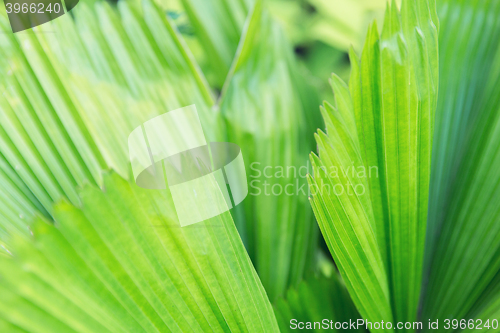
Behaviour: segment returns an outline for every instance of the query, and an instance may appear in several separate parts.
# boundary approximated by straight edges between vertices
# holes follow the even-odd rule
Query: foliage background
[[[497,319],[500,312],[499,147],[499,0],[438,0],[439,39],[433,40],[432,32],[422,31],[426,45],[438,44],[439,56],[412,44],[405,50],[403,70],[439,77],[439,88],[426,84],[430,100],[427,111],[436,114],[431,165],[415,166],[415,173],[430,173],[429,197],[424,183],[416,192],[422,205],[429,208],[428,216],[411,221],[412,235],[394,246],[396,256],[376,263],[361,259],[352,266],[354,275],[346,273],[338,251],[373,253],[385,248],[378,235],[372,249],[332,247],[332,237],[339,237],[335,226],[347,225],[348,219],[320,216],[316,211],[324,242],[306,196],[249,196],[240,208],[191,228],[177,228],[169,193],[145,192],[133,185],[128,165],[127,134],[144,121],[184,105],[196,104],[209,140],[237,142],[242,148],[247,167],[254,161],[273,166],[305,166],[310,151],[319,152],[321,160],[339,153],[312,134],[320,127],[331,137],[343,127],[367,92],[356,93],[354,79],[379,43],[395,44],[391,34],[402,34],[410,44],[409,30],[416,23],[405,11],[399,17],[394,2],[384,15],[385,1],[262,1],[188,0],[154,1],[81,1],[73,13],[26,33],[11,34],[6,15],[1,14],[0,56],[0,215],[0,332],[240,331],[288,331],[290,317],[300,321],[329,319],[341,321],[363,317],[375,320],[392,316],[400,320],[463,318]],[[388,225],[405,231],[407,221],[382,217],[364,225],[366,234]],[[434,2],[403,1],[434,21]],[[398,66],[398,59],[388,58],[386,62],[376,63],[366,75]],[[377,281],[362,271],[371,264],[388,276]],[[417,55],[437,56],[431,68],[422,68]],[[387,299],[368,296],[380,283],[387,291]],[[335,95],[334,105],[325,104],[321,115],[318,107],[324,99],[332,101],[329,78]],[[396,81],[390,97],[403,93],[403,81]],[[291,177],[270,180],[283,186],[296,182]],[[375,18],[386,33],[369,24]],[[368,83],[368,90],[378,95],[376,84]],[[366,207],[378,207],[373,195]],[[421,111],[419,107],[407,106],[410,114]],[[349,221],[355,230],[363,219]],[[398,205],[390,197],[385,206]],[[336,111],[344,117],[339,126]],[[399,165],[397,159],[382,162]]]

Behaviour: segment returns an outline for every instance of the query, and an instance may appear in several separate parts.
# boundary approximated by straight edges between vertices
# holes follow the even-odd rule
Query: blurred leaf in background
[[[221,93],[217,106],[226,128],[227,141],[236,143],[241,146],[248,173],[249,184],[261,183],[254,189],[250,188],[250,193],[242,206],[235,209],[235,222],[252,259],[271,299],[283,294],[290,285],[296,285],[307,271],[314,269],[314,259],[316,250],[317,230],[306,198],[307,188],[304,177],[300,178],[297,173],[302,165],[306,168],[307,154],[315,146],[309,134],[322,124],[317,107],[320,99],[310,75],[299,67],[287,38],[261,1],[256,2],[255,9],[248,11],[249,4],[244,1],[216,1],[200,4],[195,0],[181,0],[194,30],[194,36],[208,57],[208,73],[215,71],[224,78],[224,85],[220,86],[220,81],[211,81],[212,87]],[[283,176],[263,178],[251,183],[257,172],[251,169],[257,165],[261,174],[266,167],[295,170],[295,176]],[[281,190],[272,194],[270,190],[274,184]],[[284,188],[288,185],[288,193],[292,185],[292,195],[285,195]],[[224,68],[222,59],[233,59]],[[270,183],[265,190],[263,185],[266,180]],[[249,11],[248,19],[244,14]]]
[[[327,99],[330,93],[328,82],[330,73],[335,73],[347,82],[349,77],[350,67],[348,52],[351,45],[357,52],[361,51],[369,24],[374,20],[382,22],[387,0],[273,0],[269,2],[270,11],[284,27],[293,44],[297,55],[303,65],[312,75],[314,81],[321,93],[322,100]]]
[[[243,206],[237,209],[235,218],[246,242],[249,253],[271,300],[284,293],[288,286],[298,284],[307,268],[313,267],[317,236],[316,229],[305,191],[299,192],[298,188],[307,189],[305,178],[298,175],[299,168],[306,165],[304,158],[313,144],[306,134],[316,125],[309,122],[293,76],[294,60],[289,45],[280,28],[258,2],[249,20],[219,103],[221,113],[226,125],[228,141],[234,142],[241,146],[248,171],[249,195]],[[280,167],[285,171],[280,175],[275,175]]]
[[[273,17],[283,28],[293,47],[299,61],[297,70],[307,73],[308,84],[314,87],[323,99],[328,97],[329,89],[327,81],[330,73],[334,72],[346,81],[349,76],[350,65],[347,53],[351,44],[357,51],[361,50],[369,23],[375,19],[381,22],[387,0],[338,0],[334,1],[324,0],[269,0],[266,4]],[[160,0],[162,7],[176,18],[178,23],[194,34],[184,34],[192,51],[212,86],[217,90],[221,89],[236,51],[246,16],[255,1],[251,0],[230,1],[226,0]]]
[[[297,44],[306,44],[315,41],[320,41],[337,49],[347,51],[352,45],[358,53],[361,50],[369,23],[376,19],[380,21],[383,19],[384,10],[387,4],[387,0],[352,0],[348,1],[336,0],[274,0],[270,2],[271,12],[284,24],[285,28],[289,32],[293,42]]]
[[[428,239],[426,246],[426,257],[425,296],[423,306],[423,318],[474,318],[478,316],[487,319],[486,313],[492,315],[500,309],[498,302],[499,293],[500,251],[500,173],[499,169],[500,133],[500,20],[500,2],[487,0],[471,1],[453,1],[443,0],[437,3],[442,26],[440,33],[440,83],[433,156],[433,169],[430,195]]]
[[[311,277],[302,281],[299,285],[288,290],[284,298],[280,298],[274,305],[274,309],[281,332],[293,332],[297,330],[298,326],[298,322],[317,322],[321,323],[321,327],[315,327],[314,332],[321,332],[327,330],[337,332],[343,331],[342,327],[339,329],[334,327],[336,322],[347,323],[361,318],[352,301],[338,272],[334,272],[329,278],[323,276],[315,277]],[[360,328],[358,332],[366,332],[364,329]],[[319,298],[318,295],[324,295]]]
[[[161,0],[160,4],[171,17],[175,20],[177,27],[182,27],[181,31],[186,38],[207,78],[214,89],[220,92],[223,86],[237,50],[247,17],[254,5],[255,0],[239,0],[235,1],[227,0]]]

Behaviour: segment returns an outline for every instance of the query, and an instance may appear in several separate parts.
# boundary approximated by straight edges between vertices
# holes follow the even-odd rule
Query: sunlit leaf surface
[[[313,154],[311,158],[314,169],[310,182],[312,195],[311,202],[323,234],[361,316],[372,321],[414,321],[417,317],[420,292],[427,211],[433,124],[437,95],[437,28],[438,24],[433,1],[403,1],[401,13],[394,4],[387,9],[380,37],[376,25],[371,26],[360,59],[351,51],[352,72],[348,88],[339,78],[333,76],[331,82],[335,95],[335,106],[326,103],[322,109],[326,125],[326,134],[319,130],[317,136],[319,158]]]
[[[64,197],[78,204],[75,187],[86,183],[101,184],[101,169],[112,168],[124,177],[129,178],[127,137],[133,129],[150,118],[185,105],[196,104],[207,135],[214,141],[217,132],[213,113],[208,110],[214,101],[204,78],[178,34],[156,6],[145,0],[139,9],[134,3],[120,2],[116,10],[105,3],[98,3],[92,10],[82,3],[74,10],[75,20],[67,15],[37,28],[31,33],[2,33],[0,37],[1,49],[0,70],[3,78],[0,84],[3,91],[0,97],[1,116],[0,133],[0,174],[5,204],[1,208],[5,217],[0,223],[5,231],[27,233],[27,223],[36,210],[50,218],[53,202]],[[9,31],[7,17],[2,17],[0,23],[3,31]]]
[[[107,174],[103,178],[104,192],[88,184],[81,193],[82,209],[77,208],[65,201],[56,205],[54,209],[55,227],[39,217],[32,227],[34,236],[31,240],[17,239],[13,247],[13,257],[0,258],[0,292],[2,296],[0,307],[0,317],[17,328],[32,332],[213,332],[235,331],[261,332],[278,330],[272,308],[228,213],[182,229],[176,219],[170,195],[165,191],[146,190],[130,184],[115,174]]]

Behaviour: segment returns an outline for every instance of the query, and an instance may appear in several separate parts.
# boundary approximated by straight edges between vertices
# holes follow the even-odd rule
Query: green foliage
[[[314,146],[314,140],[309,134],[322,124],[319,112],[314,112],[319,102],[318,94],[309,82],[311,77],[300,68],[293,56],[290,45],[280,26],[270,16],[263,1],[257,1],[254,8],[245,1],[216,1],[200,2],[193,0],[184,0],[183,3],[195,31],[195,37],[203,49],[203,55],[196,58],[205,63],[204,72],[210,76],[213,71],[226,78],[223,86],[218,82],[212,82],[214,88],[222,91],[215,108],[223,124],[224,140],[237,143],[241,146],[249,177],[250,193],[242,206],[235,209],[234,218],[241,236],[271,299],[278,297],[291,285],[296,285],[307,270],[315,264],[313,255],[316,250],[317,230],[305,195],[307,187],[305,180],[294,177],[263,177],[254,179],[258,172],[252,170],[252,163],[261,173],[265,167],[280,167],[297,170],[306,162],[308,153]],[[288,185],[295,189],[302,188],[303,195],[272,195],[270,189],[273,184],[283,189]],[[227,68],[216,63],[222,58],[233,59]],[[241,18],[245,8],[250,8],[248,17],[242,25]],[[237,44],[234,37],[237,32]],[[267,191],[264,184],[267,180]]]
[[[401,14],[394,4],[387,9],[382,32],[379,37],[376,25],[371,26],[360,61],[351,51],[352,68],[349,88],[334,75],[331,82],[336,97],[336,108],[326,103],[322,110],[326,125],[327,134],[320,131],[316,136],[320,158],[311,156],[315,178],[310,178],[312,195],[311,202],[323,234],[356,305],[363,317],[371,321],[394,320],[403,322],[416,320],[420,291],[427,211],[433,124],[437,95],[437,20],[433,2],[421,2],[403,1]]]
[[[82,332],[156,332],[179,331],[189,332],[226,331],[247,331],[251,332],[276,331],[277,325],[268,299],[245,250],[229,213],[183,228],[179,226],[168,191],[149,191],[130,184],[115,174],[104,175],[104,192],[92,186],[86,186],[80,194],[83,208],[79,209],[66,202],[58,203],[53,210],[57,228],[38,218],[32,226],[34,237],[29,241],[18,239],[14,247],[13,258],[2,258],[0,273],[2,300],[0,316],[19,328],[33,332],[77,331]]]
[[[81,204],[75,188],[89,182],[102,187],[101,169],[113,168],[123,177],[130,179],[127,158],[127,136],[132,129],[154,116],[187,104],[196,103],[209,140],[226,140],[222,125],[230,126],[233,138],[237,137],[237,121],[229,120],[235,101],[231,96],[232,86],[238,86],[240,95],[255,96],[242,80],[258,82],[263,73],[269,74],[270,83],[276,74],[263,72],[254,77],[249,66],[268,69],[278,64],[278,76],[283,84],[289,87],[288,96],[280,89],[270,92],[267,110],[279,117],[288,116],[289,109],[296,109],[295,117],[304,117],[306,125],[292,122],[292,116],[284,125],[280,135],[261,139],[254,148],[261,157],[279,149],[283,153],[275,162],[295,166],[305,160],[312,141],[295,140],[302,145],[298,154],[285,143],[291,126],[302,136],[311,131],[313,117],[304,115],[303,105],[317,103],[312,95],[303,90],[292,100],[288,100],[296,91],[297,73],[289,73],[293,68],[293,61],[279,28],[266,16],[267,21],[275,35],[272,40],[266,41],[264,32],[252,28],[248,34],[267,44],[252,55],[253,37],[243,39],[240,46],[239,67],[234,67],[227,84],[228,93],[219,106],[215,106],[210,89],[180,36],[170,22],[154,4],[146,1],[140,7],[134,2],[119,2],[116,10],[105,3],[98,3],[93,10],[81,3],[75,11],[75,19],[66,16],[36,30],[53,29],[55,34],[1,35],[5,53],[2,70],[7,79],[2,82],[4,89],[15,90],[5,95],[5,105],[12,106],[1,113],[6,118],[4,139],[9,143],[0,148],[6,158],[2,175],[6,179],[4,214],[10,219],[3,222],[8,232],[3,239],[5,247],[15,253],[15,248],[7,234],[18,234],[28,237],[32,216],[39,212],[52,220],[54,202],[66,197],[75,205]],[[289,285],[298,283],[307,267],[313,266],[316,234],[310,209],[305,198],[285,197],[279,198],[257,217],[238,223],[258,237],[260,263],[256,266],[269,277],[264,280],[272,298],[282,294]],[[258,224],[272,230],[277,223],[281,224],[279,233],[267,238],[255,234]],[[21,114],[17,101],[23,101],[26,111]],[[279,277],[273,277],[276,265],[280,265]],[[258,7],[255,17],[260,19],[262,8]],[[275,51],[265,58],[268,48]],[[211,107],[221,108],[221,112],[214,112]],[[9,29],[4,17],[3,29]],[[241,118],[237,120],[247,124],[248,119]],[[280,217],[269,215],[270,210]],[[255,117],[250,112],[243,116]]]
[[[219,103],[222,116],[226,124],[228,140],[246,148],[242,151],[249,177],[249,194],[236,216],[236,223],[242,223],[240,227],[250,255],[271,300],[283,294],[289,285],[296,285],[302,278],[306,267],[311,267],[316,244],[317,233],[305,193],[296,195],[295,191],[299,188],[307,189],[306,181],[284,171],[283,177],[269,176],[269,170],[264,175],[264,168],[281,167],[285,169],[292,167],[297,170],[303,165],[312,146],[311,139],[304,139],[311,130],[308,123],[290,68],[294,63],[281,29],[271,19],[258,2],[249,20]],[[273,185],[282,191],[277,195],[272,192]],[[287,195],[283,191],[288,184],[288,190],[295,195]]]
[[[149,18],[147,22],[142,20],[138,10],[132,3],[120,2],[118,9],[121,15],[105,3],[98,3],[94,10],[80,4],[75,12],[75,20],[66,15],[35,30],[39,33],[10,34],[6,17],[2,17],[1,52],[0,69],[3,79],[0,84],[3,91],[1,96],[0,153],[2,185],[8,198],[2,208],[7,219],[1,222],[7,229],[27,234],[27,221],[37,210],[49,217],[53,202],[65,197],[78,204],[75,187],[86,183],[101,184],[101,170],[111,167],[124,177],[129,178],[127,137],[132,129],[154,116],[187,104],[196,103],[205,124],[213,125],[214,118],[208,108],[214,103],[211,93],[201,73],[175,30],[152,2],[144,1],[142,11]],[[206,133],[215,136],[215,126],[208,126]]]
[[[248,13],[251,12],[255,2],[254,0],[240,0],[236,1],[226,0],[179,0],[182,4],[205,53],[203,58],[207,63],[205,67],[208,75],[214,77],[213,84],[216,88],[221,89],[225,81],[236,52]]]
[[[500,269],[499,252],[500,213],[498,209],[500,172],[498,168],[500,92],[500,23],[497,18],[500,14],[500,3],[496,1],[442,1],[439,6],[442,28],[440,34],[440,88],[433,159],[433,172],[430,196],[427,258],[428,284],[425,295],[424,318],[457,318],[474,317],[474,313],[470,313],[472,306],[475,313],[489,303],[495,303],[500,295],[498,290],[499,282],[497,275]]]
[[[5,228],[2,273],[2,325],[33,331],[181,331],[232,330],[253,331],[278,330],[269,302],[230,217],[226,214],[204,226],[198,225],[188,231],[177,226],[171,201],[166,199],[155,205],[169,220],[158,224],[160,235],[152,234],[159,212],[143,212],[144,199],[128,201],[128,196],[139,189],[120,180],[107,184],[101,173],[102,169],[112,168],[130,180],[126,138],[132,129],[154,116],[187,104],[196,103],[207,134],[213,141],[217,139],[216,113],[210,112],[214,99],[200,71],[176,30],[153,2],[144,1],[139,9],[134,3],[120,2],[116,10],[103,2],[90,9],[81,3],[75,10],[75,19],[65,16],[36,30],[53,29],[54,33],[16,34],[2,33],[2,87],[5,91],[2,97],[2,171],[3,221]],[[82,201],[75,188],[88,183],[105,187],[106,194],[86,188]],[[40,213],[56,222],[57,228],[40,221],[31,224],[32,217]],[[66,197],[75,205],[84,205],[83,212],[66,203],[53,208],[52,203]],[[31,229],[37,241],[43,238],[47,248],[39,249],[30,235]],[[52,245],[46,233],[61,243]],[[4,17],[1,24],[5,32],[9,28]],[[122,222],[131,230],[123,235]],[[30,271],[25,261],[35,260]]]
[[[331,277],[313,277],[303,281],[295,288],[288,290],[285,298],[279,299],[275,305],[275,312],[281,332],[292,332],[296,330],[290,328],[290,322],[291,318],[295,319],[299,322],[311,322],[322,323],[323,319],[328,319],[328,325],[332,325],[330,321],[342,323],[352,321],[356,321],[360,316],[350,298],[345,286],[341,280],[339,275],[335,272]],[[316,327],[315,331],[324,331],[323,327]],[[329,331],[343,331],[334,328]],[[319,298],[318,295],[324,295]]]
[[[380,34],[374,22],[363,40],[367,20],[377,16],[382,1],[272,0],[199,0],[82,2],[68,15],[24,33],[12,34],[5,13],[0,16],[0,332],[240,332],[290,331],[291,319],[304,322],[342,322],[363,318],[372,322],[424,322],[423,331],[428,331],[427,320],[446,319],[500,319],[499,145],[500,103],[500,2],[495,0],[438,0],[436,14],[434,0],[403,0],[400,12],[395,1],[388,5]],[[134,184],[129,167],[127,136],[136,127],[156,116],[189,104],[196,104],[208,141],[231,141],[241,146],[247,170],[250,193],[243,204],[224,214],[188,227],[180,228],[169,191],[143,190]],[[306,195],[289,195],[284,192],[308,187],[300,172],[311,149],[312,174],[309,178],[311,211]],[[336,70],[330,81],[336,100],[317,109],[331,65]],[[314,214],[327,245],[318,245]],[[344,83],[349,69],[344,53],[351,43],[349,84]],[[414,331],[392,327],[386,331]],[[499,331],[491,326],[480,331]]]
[[[383,19],[383,12],[387,1],[383,0],[355,0],[351,1],[333,0],[273,0],[269,2],[271,10],[289,33],[294,43],[300,45],[307,45],[316,42],[320,42],[339,50],[348,51],[351,46],[355,46],[356,50],[360,50],[363,44],[366,29],[371,21],[375,19]]]

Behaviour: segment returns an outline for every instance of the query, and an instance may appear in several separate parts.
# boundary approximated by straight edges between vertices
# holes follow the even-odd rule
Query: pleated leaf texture
[[[259,0],[181,0],[201,46],[208,82],[169,16],[151,0],[78,5],[73,12],[25,34],[11,34],[6,15],[0,14],[0,265],[0,332],[266,332],[291,331],[290,318],[306,321],[365,319],[372,322],[423,322],[423,331],[428,331],[427,320],[460,319],[490,321],[490,331],[497,332],[491,321],[500,317],[500,209],[500,154],[500,2],[496,0],[438,0],[436,13],[434,0],[403,1],[401,10],[389,4],[380,34],[375,23],[370,27],[360,57],[351,49],[351,77],[348,85],[334,75],[331,80],[335,101],[320,108],[327,129],[315,135],[319,155],[311,154],[310,203],[339,272],[327,278],[313,276],[318,260],[317,232],[305,196],[251,196],[233,212],[234,222],[228,213],[187,228],[179,228],[169,191],[150,192],[134,186],[128,165],[127,134],[148,119],[182,106],[196,103],[208,140],[236,142],[241,146],[249,175],[252,163],[301,167],[313,145],[313,129],[318,128],[317,96],[299,70],[286,37]],[[296,179],[282,178],[276,181],[284,188]],[[222,90],[217,101],[211,89]]]
[[[122,1],[115,8],[101,1],[90,9],[84,2],[74,9],[75,19],[67,15],[36,29],[36,33],[14,35],[2,32],[0,68],[2,75],[0,146],[0,214],[0,286],[0,331],[61,332],[136,332],[277,331],[278,327],[269,301],[229,213],[189,228],[180,229],[169,193],[146,193],[131,182],[128,159],[127,136],[132,129],[155,116],[184,105],[196,104],[208,137],[216,142],[218,133],[214,99],[206,81],[178,32],[160,9],[150,0],[139,3]],[[0,17],[2,30],[9,29],[6,17]],[[102,169],[115,169],[113,174],[103,176]]]
[[[471,1],[444,1],[438,2],[438,12],[441,24],[439,41],[440,57],[440,83],[433,154],[428,229],[428,243],[426,247],[426,268],[425,272],[426,286],[423,293],[422,319],[426,321],[430,318],[437,319],[454,318],[479,319],[484,323],[500,317],[500,209],[500,172],[499,166],[500,136],[500,20],[500,2],[487,0]]]
[[[225,81],[234,59],[235,54],[240,43],[241,34],[245,29],[246,21],[248,14],[252,12],[254,6],[257,1],[253,0],[243,0],[239,1],[223,0],[179,0],[188,17],[193,29],[204,52],[207,64],[203,69],[204,73],[209,77],[213,78],[211,81],[216,88],[221,89]]]
[[[196,104],[201,119],[208,124],[207,137],[216,142],[214,115],[209,108],[215,103],[207,83],[176,30],[154,3],[145,0],[138,9],[136,3],[120,2],[116,9],[104,2],[98,2],[92,9],[82,2],[72,11],[76,18],[66,15],[35,29],[35,33],[11,34],[6,17],[0,17],[1,42],[0,72],[2,76],[0,102],[0,193],[3,203],[0,207],[0,242],[6,242],[9,234],[29,235],[27,227],[32,216],[38,212],[50,218],[53,202],[65,197],[75,204],[80,203],[75,188],[86,183],[102,184],[101,170],[111,168],[125,178],[131,179],[128,154],[127,137],[134,128],[153,117],[186,105]]]
[[[272,303],[291,286],[296,286],[304,276],[304,272],[313,267],[318,233],[306,193],[295,193],[298,188],[308,189],[305,178],[297,179],[292,173],[284,172],[282,176],[274,177],[275,171],[270,178],[267,169],[286,166],[298,170],[307,160],[307,156],[314,145],[313,128],[308,124],[304,105],[300,98],[294,75],[296,63],[282,30],[265,9],[259,0],[249,19],[219,102],[221,115],[226,123],[227,140],[245,148],[242,152],[246,165],[249,184],[249,195],[235,211],[235,221],[262,282]],[[271,187],[291,190],[294,195],[288,195],[282,191],[271,193]]]
[[[316,135],[319,155],[311,154],[313,175],[309,177],[311,196],[310,200],[321,230],[355,305],[363,317],[371,322],[412,322],[416,320],[421,287],[430,173],[431,152],[438,83],[438,22],[434,1],[403,1],[400,12],[394,2],[387,8],[382,31],[379,36],[376,24],[370,26],[361,57],[350,51],[352,71],[348,86],[334,75],[330,80],[335,96],[335,106],[326,102],[321,109],[326,125],[326,134],[320,130]]]
[[[28,241],[20,237],[15,240],[13,257],[0,257],[0,292],[2,299],[0,306],[0,328],[2,332],[182,332],[251,332],[278,331],[277,323],[268,299],[242,243],[229,213],[224,214],[189,227],[181,228],[176,218],[171,197],[167,191],[149,191],[130,184],[114,173],[108,173],[103,178],[104,191],[88,184],[80,193],[84,208],[76,208],[65,200],[54,207],[55,226],[40,218],[32,226],[34,237]]]

